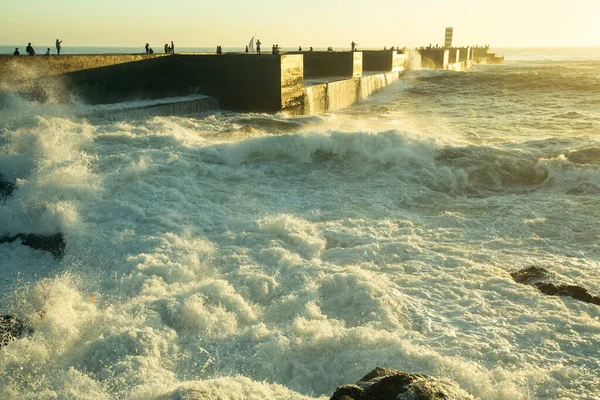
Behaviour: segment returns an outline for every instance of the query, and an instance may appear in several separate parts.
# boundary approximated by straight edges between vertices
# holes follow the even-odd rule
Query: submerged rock
[[[6,345],[10,342],[18,339],[25,335],[33,334],[33,329],[29,326],[20,318],[8,315],[0,315],[0,348]]]
[[[3,199],[7,198],[16,190],[16,186],[14,184],[0,180],[0,200]],[[1,180],[1,175],[0,178]]]
[[[582,287],[575,285],[557,283],[551,282],[560,278],[543,268],[533,266],[528,268],[516,271],[510,273],[511,277],[518,283],[533,286],[545,294],[555,296],[571,297],[578,300],[593,304],[600,305],[600,297],[592,295],[588,290]]]
[[[338,387],[332,396],[330,400],[473,400],[472,396],[461,390],[455,384],[435,379],[426,375],[405,373],[399,370],[377,367],[354,384],[349,384]]]
[[[8,236],[0,237],[0,243],[6,243],[13,242],[20,239],[23,245],[36,249],[50,252],[56,258],[60,259],[64,256],[65,244],[63,233],[58,233],[53,235],[27,234],[20,233],[14,236]]]

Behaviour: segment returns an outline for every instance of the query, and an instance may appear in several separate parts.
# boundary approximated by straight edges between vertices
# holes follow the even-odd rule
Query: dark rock
[[[511,277],[518,283],[534,286],[544,294],[555,296],[569,297],[589,303],[600,305],[600,297],[592,295],[588,290],[580,286],[563,283],[558,283],[551,282],[561,278],[556,275],[543,268],[533,266],[528,268],[516,271],[510,273]]]
[[[0,243],[4,243],[13,242],[17,240],[21,240],[22,244],[29,247],[40,250],[47,251],[54,255],[54,257],[60,259],[64,256],[65,244],[63,233],[59,233],[52,235],[28,234],[21,233],[14,236],[8,236],[0,237]]]
[[[425,375],[404,373],[398,370],[378,367],[359,380],[356,384],[350,384],[338,387],[332,396],[330,400],[469,400],[474,398],[459,389],[454,385],[433,378]]]
[[[3,199],[7,198],[16,190],[16,186],[13,184],[8,182],[0,181],[0,200]]]
[[[10,342],[18,339],[26,335],[29,335],[33,333],[33,329],[29,326],[20,318],[8,315],[0,315],[0,348],[6,345]]]

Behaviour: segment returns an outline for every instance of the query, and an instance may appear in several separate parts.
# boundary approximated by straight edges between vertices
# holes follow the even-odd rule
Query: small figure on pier
[[[50,48],[47,48],[47,50],[45,54],[44,54],[45,56],[49,56],[51,55]]]
[[[149,53],[149,45],[147,42],[144,47],[145,47],[145,51],[148,56]]]
[[[313,46],[309,47],[309,52],[312,52],[313,51],[313,47],[311,47]]]
[[[175,47],[173,41],[171,41],[171,43],[170,50],[171,54],[175,54]]]
[[[333,50],[334,49],[330,46],[331,47],[328,47],[327,51],[332,52]]]
[[[58,39],[56,39],[56,43],[55,44],[57,51],[57,55],[60,55],[62,41]]]
[[[278,44],[276,44],[275,47],[275,54],[279,54],[280,53],[280,49]]]
[[[299,46],[298,51],[299,52],[301,53],[302,52],[302,48],[303,47]]]
[[[26,53],[30,56],[34,56],[36,54],[35,51],[31,45],[31,43],[28,43],[28,46],[26,48]]]
[[[222,53],[222,48],[219,44],[216,49],[216,53],[217,55],[221,55]]]
[[[150,47],[148,51],[149,56],[150,55],[154,55],[154,52],[152,48]]]
[[[276,53],[275,44],[273,44],[272,47],[272,54],[275,54]]]
[[[351,43],[351,51],[354,51],[352,52],[356,51],[357,42],[356,44],[353,40]]]
[[[256,45],[256,50],[257,54],[261,54],[261,47],[260,49],[261,44],[260,40],[257,40]]]
[[[249,48],[247,44],[245,48],[245,53],[249,53]]]
[[[170,52],[170,48],[168,44],[166,43],[164,46],[164,50],[165,54],[169,54]]]
[[[14,56],[18,56],[20,55],[19,48],[15,48],[15,50],[13,54]]]

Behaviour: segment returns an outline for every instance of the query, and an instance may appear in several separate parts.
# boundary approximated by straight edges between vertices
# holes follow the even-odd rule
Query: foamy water
[[[532,265],[543,266],[600,295],[599,249],[600,223],[600,63],[596,61],[513,61],[501,66],[481,66],[468,73],[416,71],[361,104],[337,113],[308,117],[219,112],[209,115],[104,121],[24,102],[20,118],[14,118],[14,106],[5,112],[0,139],[0,174],[19,188],[0,207],[0,234],[63,232],[67,245],[63,261],[16,243],[0,244],[0,312],[22,315],[36,332],[0,350],[0,398],[177,399],[188,394],[213,399],[326,399],[338,385],[354,382],[378,365],[450,380],[458,391],[482,399],[599,399],[600,307],[568,298],[551,297],[513,281],[508,272]]]

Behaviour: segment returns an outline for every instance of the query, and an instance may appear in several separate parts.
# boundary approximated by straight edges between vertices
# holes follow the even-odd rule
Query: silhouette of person
[[[170,50],[169,45],[167,44],[164,45],[164,50],[165,54],[169,54]]]
[[[299,46],[298,51],[301,52],[302,52],[302,48],[303,47]]]
[[[19,56],[20,54],[20,53],[18,48],[15,48],[15,50],[13,54],[15,56]]]
[[[146,54],[149,54],[149,45],[147,42],[144,47],[145,47],[145,50]]]
[[[56,39],[56,43],[57,55],[60,55],[61,47],[61,43],[63,42],[58,39]]]
[[[245,48],[245,53],[249,53],[249,48],[247,44]]]
[[[26,52],[29,56],[33,56],[35,55],[35,51],[31,45],[31,43],[28,43],[28,46],[26,48]]]
[[[309,47],[309,52],[312,52],[313,51],[313,47],[311,47],[313,46]]]
[[[276,50],[275,45],[274,43],[272,46],[272,54],[275,54]]]
[[[171,41],[171,45],[170,48],[171,54],[175,54],[175,47],[173,41]]]
[[[47,56],[50,56],[51,55],[50,50],[50,48],[47,48],[47,50],[45,54],[43,55]]]
[[[357,45],[353,40],[351,43],[351,51],[356,51],[356,45]]]
[[[260,40],[257,40],[256,45],[256,50],[257,54],[261,54],[261,44]]]
[[[152,48],[150,47],[148,51],[149,56],[150,55],[154,55],[154,52]]]

